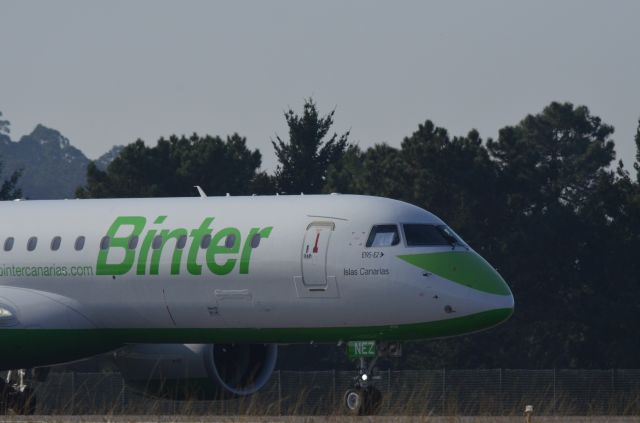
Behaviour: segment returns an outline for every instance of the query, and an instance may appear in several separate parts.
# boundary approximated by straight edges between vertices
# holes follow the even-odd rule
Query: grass
[[[345,416],[342,406],[342,394],[351,383],[353,372],[276,372],[270,382],[255,395],[224,401],[184,401],[178,402],[144,397],[129,390],[117,374],[51,374],[48,382],[36,385],[39,417],[0,416],[0,421],[99,421],[103,422],[158,421],[282,422],[438,422],[524,422],[523,411],[526,404],[534,405],[533,422],[613,422],[640,421],[640,394],[633,390],[603,390],[601,385],[586,389],[586,385],[576,385],[576,395],[570,395],[554,386],[543,383],[513,383],[510,390],[496,389],[494,384],[486,382],[491,374],[472,370],[473,378],[464,373],[459,373],[460,379],[457,383],[443,384],[443,375],[436,372],[406,372],[386,373],[376,382],[384,393],[380,416],[356,418]]]

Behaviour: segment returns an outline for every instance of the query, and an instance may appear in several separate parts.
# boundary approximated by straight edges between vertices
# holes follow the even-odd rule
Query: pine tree
[[[312,99],[305,100],[302,117],[298,115],[291,109],[284,114],[289,128],[289,141],[285,142],[277,135],[276,141],[272,141],[279,163],[275,173],[277,189],[282,193],[293,194],[305,193],[310,194],[320,193],[325,183],[329,166],[342,158],[348,147],[348,131],[339,136],[335,132],[328,140],[324,140],[333,124],[334,110],[324,117],[320,117],[315,104]]]

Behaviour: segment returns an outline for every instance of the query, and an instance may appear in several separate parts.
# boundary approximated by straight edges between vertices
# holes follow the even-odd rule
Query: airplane
[[[27,370],[109,353],[128,385],[159,397],[211,399],[251,395],[264,386],[274,370],[278,345],[298,343],[331,343],[345,347],[359,371],[342,402],[350,414],[373,414],[381,402],[381,393],[375,386],[375,362],[378,357],[400,354],[402,341],[456,336],[487,329],[507,320],[513,313],[515,298],[500,274],[439,218],[418,206],[387,198],[342,194],[208,197],[199,189],[200,197],[77,200],[7,201],[0,202],[0,370],[14,370],[6,380],[0,379],[1,402],[21,413],[35,412],[33,389],[24,379]]]

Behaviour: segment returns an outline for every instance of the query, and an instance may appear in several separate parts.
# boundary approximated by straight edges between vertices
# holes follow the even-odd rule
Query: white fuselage
[[[339,339],[363,327],[396,327],[457,319],[499,309],[513,309],[512,293],[498,295],[451,281],[399,259],[399,255],[444,253],[475,254],[467,245],[407,246],[402,230],[402,223],[443,225],[441,220],[425,210],[402,202],[374,197],[343,195],[42,201],[0,202],[0,305],[14,315],[14,322],[0,327],[0,332],[18,329],[112,330],[177,329],[235,330],[250,330],[260,341],[314,341],[315,334],[295,329],[349,328],[352,332],[335,332]],[[374,225],[398,225],[402,240],[396,245],[366,247],[369,235]],[[198,342],[196,332],[177,332],[162,339],[173,342]],[[162,247],[154,249],[154,238],[165,230]],[[204,249],[201,243],[208,230],[214,240]],[[59,236],[61,241],[58,250],[51,249],[52,239]],[[3,249],[6,238],[14,238],[12,248]],[[29,238],[37,237],[35,248],[28,250]],[[84,245],[76,250],[77,237],[84,237]],[[133,335],[122,342],[137,342]],[[138,241],[124,246],[135,235]],[[333,338],[328,335],[320,335],[321,341]]]

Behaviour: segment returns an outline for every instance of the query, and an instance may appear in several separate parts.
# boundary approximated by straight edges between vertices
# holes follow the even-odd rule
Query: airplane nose
[[[482,308],[489,312],[491,321],[488,325],[497,324],[508,319],[513,314],[514,306],[514,297],[506,282],[496,270],[487,261],[474,251],[464,251],[459,250],[454,251],[398,256],[403,260],[424,270],[453,282],[460,284],[489,295],[482,295]]]
[[[472,251],[452,251],[435,253],[404,255],[398,257],[424,270],[460,284],[483,292],[511,298],[511,303],[513,303],[513,299],[511,291],[505,281],[493,267],[479,255]]]

